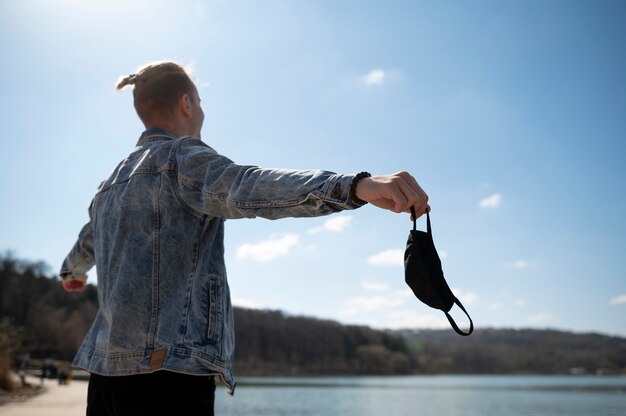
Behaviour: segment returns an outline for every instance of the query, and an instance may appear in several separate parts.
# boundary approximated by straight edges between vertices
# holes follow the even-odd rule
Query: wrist
[[[78,279],[79,280],[84,280],[88,279],[86,274],[82,274],[78,275],[71,272],[62,272],[64,273],[60,273],[60,278],[62,282],[65,282]]]
[[[358,174],[353,178],[350,188],[350,200],[355,204],[361,206],[367,204],[367,201],[360,199],[357,195],[357,186],[360,180],[371,177],[370,173],[365,171]]]

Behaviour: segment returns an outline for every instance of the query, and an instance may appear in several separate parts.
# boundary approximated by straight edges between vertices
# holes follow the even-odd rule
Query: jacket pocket
[[[215,342],[217,337],[217,314],[218,292],[218,281],[216,277],[209,277],[207,291],[207,304],[206,319],[207,317],[205,332],[206,338],[208,342]]]

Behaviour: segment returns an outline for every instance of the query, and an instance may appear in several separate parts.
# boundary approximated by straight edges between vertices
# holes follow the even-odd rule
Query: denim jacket
[[[232,373],[232,362],[235,344],[233,314],[224,259],[224,219],[263,217],[269,218],[320,216],[361,206],[350,198],[349,189],[354,176],[322,171],[294,171],[237,165],[194,137],[177,138],[165,129],[149,129],[142,134],[136,147],[114,170],[110,177],[101,183],[89,208],[90,221],[80,231],[78,240],[63,263],[61,274],[64,278],[81,275],[97,264],[99,311],[73,362],[75,366],[97,374],[111,376],[147,373],[162,369],[195,375],[218,374],[232,395],[235,385]]]

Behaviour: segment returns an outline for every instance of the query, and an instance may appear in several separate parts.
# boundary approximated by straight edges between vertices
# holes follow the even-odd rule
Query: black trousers
[[[130,416],[167,415],[214,416],[215,383],[212,376],[194,376],[161,370],[150,374],[110,377],[91,374],[88,388],[87,409],[87,416]]]

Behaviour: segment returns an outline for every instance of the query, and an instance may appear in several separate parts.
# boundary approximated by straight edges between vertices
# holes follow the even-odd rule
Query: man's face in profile
[[[193,136],[201,138],[201,129],[203,125],[204,117],[204,113],[201,106],[201,99],[196,87],[194,90],[190,96],[192,107],[192,117],[190,121],[192,125],[193,129]]]

